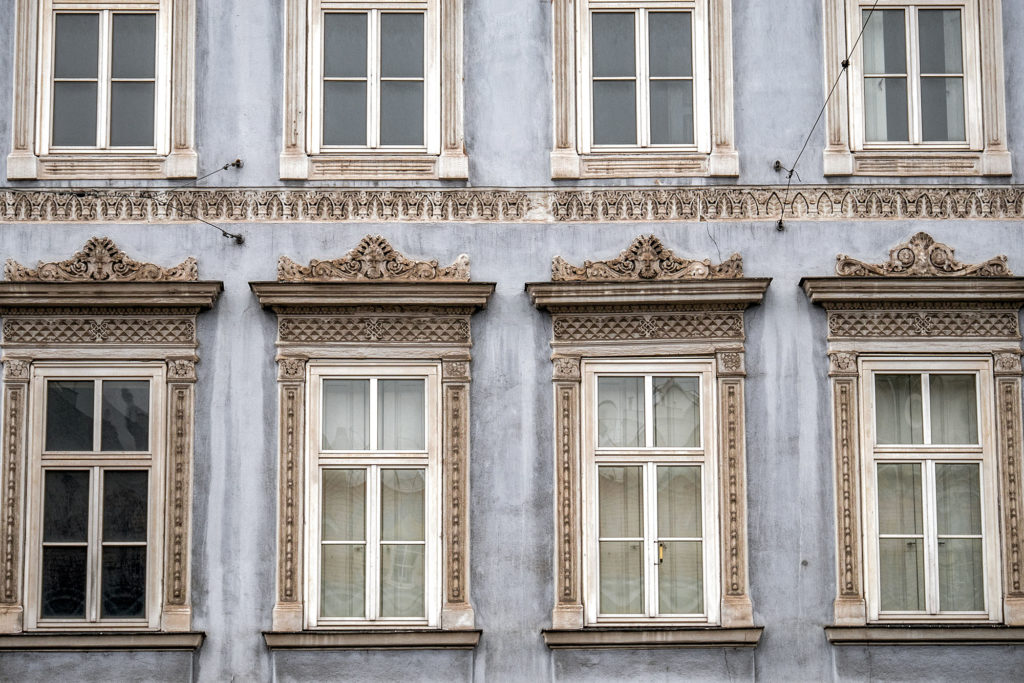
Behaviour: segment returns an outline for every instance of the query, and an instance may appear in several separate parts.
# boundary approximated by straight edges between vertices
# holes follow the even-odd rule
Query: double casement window
[[[309,487],[313,493],[308,497],[310,594],[309,627],[341,626],[354,624],[438,626],[439,547],[440,536],[438,407],[440,403],[439,370],[436,364],[350,365],[314,364],[310,370],[311,411]]]
[[[709,68],[706,7],[704,2],[630,3],[589,0],[585,16],[580,64],[584,76],[581,91],[581,139],[583,152],[649,149],[710,151],[709,96]]]
[[[992,418],[990,361],[939,358],[926,360],[867,359],[863,361],[865,443],[869,450],[864,465],[866,500],[869,619],[881,621],[999,620],[997,494]]]
[[[28,628],[72,629],[77,627],[154,628],[160,627],[161,527],[160,504],[163,494],[163,439],[160,419],[163,408],[163,368],[139,363],[100,367],[69,364],[38,364],[33,371],[32,417],[35,428],[30,434],[29,565],[26,616]]]
[[[591,625],[609,622],[676,622],[717,623],[719,610],[716,507],[713,424],[714,384],[710,362],[676,362],[584,361],[584,415],[583,430],[585,460],[586,618]]]

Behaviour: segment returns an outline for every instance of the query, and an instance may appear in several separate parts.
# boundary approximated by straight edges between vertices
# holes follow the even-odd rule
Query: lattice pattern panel
[[[461,317],[344,317],[284,317],[279,324],[279,339],[283,342],[316,343],[346,342],[439,343],[470,343],[470,325],[468,319]]]
[[[830,337],[975,337],[1021,339],[1016,311],[1002,310],[897,310],[872,312],[858,311],[829,311],[828,318]]]
[[[3,343],[48,344],[195,344],[196,339],[194,322],[188,319],[178,318],[85,318],[76,317],[23,318],[13,317],[6,320],[3,325]]]
[[[557,316],[553,325],[555,341],[627,340],[638,339],[707,339],[712,338],[743,339],[744,331],[742,313],[703,313],[643,316],[615,315],[594,317],[574,316]]]

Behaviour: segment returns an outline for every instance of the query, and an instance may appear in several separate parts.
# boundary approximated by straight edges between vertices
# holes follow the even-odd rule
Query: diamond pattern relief
[[[653,339],[728,338],[743,339],[743,322],[741,313],[695,313],[654,316],[610,316],[592,317],[558,316],[554,322],[554,337],[560,341],[588,341],[606,339]]]
[[[8,343],[36,343],[83,344],[103,343],[116,344],[195,344],[195,327],[191,320],[179,318],[113,318],[109,319],[60,317],[52,318],[25,318],[13,317],[6,320],[3,325],[3,342]]]
[[[916,311],[829,311],[829,323],[830,337],[1005,337],[1020,339],[1017,314],[1011,311],[920,310]]]
[[[384,317],[368,318],[339,316],[323,317],[283,317],[279,324],[279,337],[282,342],[318,343],[345,342],[387,342],[400,343],[407,342],[468,343],[470,338],[470,328],[467,320],[460,317],[432,317],[428,318]]]

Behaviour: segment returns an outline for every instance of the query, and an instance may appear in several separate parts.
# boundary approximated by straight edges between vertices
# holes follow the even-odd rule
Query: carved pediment
[[[636,238],[631,245],[616,258],[604,261],[585,261],[582,266],[573,266],[558,255],[552,261],[552,281],[663,280],[700,280],[742,278],[742,257],[736,254],[716,266],[709,259],[695,260],[678,257],[654,235],[641,235]]]
[[[150,263],[136,261],[127,256],[109,237],[92,237],[82,249],[69,259],[57,262],[39,262],[36,269],[30,269],[10,259],[6,262],[5,273],[7,281],[29,282],[136,281],[198,281],[198,271],[196,259],[191,256],[176,267],[166,268]]]
[[[920,232],[911,237],[908,242],[900,244],[890,250],[888,262],[877,264],[866,263],[843,254],[837,256],[836,274],[842,277],[860,277],[867,276],[896,277],[945,276],[1006,277],[1013,275],[1007,266],[1007,256],[1000,255],[978,264],[964,264],[955,260],[953,247],[937,242],[928,233]]]
[[[368,235],[360,241],[359,245],[343,257],[330,261],[311,260],[308,266],[304,266],[285,256],[281,256],[278,263],[278,281],[293,282],[364,280],[375,281],[383,280],[424,281],[468,281],[470,277],[469,257],[464,254],[459,256],[451,266],[439,267],[437,260],[419,261],[407,258],[392,247],[386,239],[379,235]]]

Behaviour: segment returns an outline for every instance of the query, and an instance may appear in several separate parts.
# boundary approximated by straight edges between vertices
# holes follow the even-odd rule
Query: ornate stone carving
[[[1017,377],[1004,377],[997,380],[997,425],[1000,463],[999,468],[1002,478],[1000,489],[1000,508],[1002,512],[1004,576],[1007,594],[1017,597],[1024,596],[1024,532],[1024,503],[1021,498],[1022,457],[1021,408],[1021,380]]]
[[[470,340],[470,323],[463,317],[409,317],[403,316],[366,318],[353,316],[289,316],[279,319],[279,338],[281,342],[303,343],[361,342],[366,343],[384,342],[403,343],[413,342],[428,343],[432,342],[468,344]]]
[[[997,374],[1021,374],[1022,368],[1021,357],[1019,353],[1014,352],[1012,353],[998,353],[994,355],[994,369]]]
[[[933,310],[881,310],[868,312],[857,310],[829,310],[828,317],[830,338],[843,337],[965,337],[1021,339],[1016,310],[979,308],[975,310],[949,309]]]
[[[368,235],[361,240],[358,246],[343,257],[329,261],[312,260],[308,266],[302,266],[284,255],[280,257],[278,265],[278,281],[296,282],[303,281],[394,280],[469,281],[469,257],[463,253],[450,267],[439,267],[437,260],[419,261],[409,259],[394,249],[386,239],[379,235]]]
[[[170,424],[169,465],[171,472],[171,489],[168,502],[168,519],[166,591],[166,603],[170,605],[186,605],[189,586],[188,577],[188,536],[191,501],[192,423],[193,407],[193,389],[191,384],[175,384],[170,387]]]
[[[282,358],[278,360],[278,381],[303,381],[305,377],[306,358]]]
[[[853,353],[838,352],[828,353],[830,364],[830,373],[835,374],[857,374],[857,356]]]
[[[553,377],[555,380],[568,381],[579,381],[581,377],[580,358],[576,357],[558,357],[553,360],[554,367],[553,370]]]
[[[136,261],[128,257],[113,241],[106,237],[92,237],[83,248],[68,260],[57,262],[39,263],[36,269],[32,270],[10,259],[6,262],[5,271],[6,280],[13,281],[197,281],[198,277],[197,261],[191,256],[176,267],[166,268],[150,263]]]
[[[195,361],[191,359],[170,359],[168,362],[168,377],[171,381],[180,380],[196,380],[195,367]]]
[[[195,345],[195,322],[187,318],[118,317],[110,319],[73,317],[29,318],[13,316],[6,319],[3,324],[4,343],[35,344],[169,344]]]
[[[972,265],[959,262],[954,258],[954,250],[946,244],[938,243],[927,233],[919,232],[910,238],[908,242],[898,245],[891,250],[888,261],[880,264],[870,264],[842,254],[837,256],[836,274],[842,277],[857,276],[960,276],[1003,277],[1012,275],[1007,266],[1006,256],[998,256],[979,264]]]
[[[573,266],[559,256],[554,257],[552,264],[552,281],[658,280],[709,279],[738,278],[743,276],[741,258],[737,253],[721,264],[713,265],[709,259],[699,261],[678,257],[669,249],[665,248],[659,239],[653,235],[643,235],[637,237],[630,246],[615,259],[603,261],[585,261],[583,266]]]
[[[573,385],[560,385],[556,391],[557,439],[557,449],[556,466],[558,470],[556,495],[558,536],[556,540],[558,561],[556,574],[558,602],[565,605],[581,605],[580,571],[578,553],[579,531],[577,527],[578,519],[579,456],[577,435],[579,427],[579,388]]]
[[[742,404],[743,388],[741,379],[735,378],[720,381],[723,443],[722,472],[722,486],[725,517],[723,547],[725,573],[724,582],[725,594],[732,596],[746,596],[746,556],[744,538],[746,534],[743,498],[745,494],[744,486],[743,411]]]
[[[741,373],[744,369],[744,354],[740,352],[730,352],[721,352],[717,354],[719,373]]]
[[[301,542],[302,524],[302,433],[305,407],[302,387],[291,384],[283,384],[280,390],[280,459],[279,464],[280,490],[279,511],[280,521],[278,533],[279,552],[278,557],[278,602],[300,602],[302,598],[301,582],[302,562]]]
[[[22,503],[22,470],[25,456],[23,447],[27,389],[24,383],[8,383],[5,387],[4,406],[3,457],[2,488],[3,494],[0,509],[0,568],[0,604],[18,604],[20,600],[20,537],[21,525],[20,514]]]
[[[859,455],[857,439],[857,384],[855,378],[839,378],[833,380],[834,424],[837,490],[837,512],[839,541],[838,550],[840,564],[839,571],[839,594],[841,598],[863,599],[862,577],[860,553],[859,508]]]
[[[442,376],[444,380],[451,380],[468,381],[470,376],[470,367],[468,361],[444,361],[442,364]]]
[[[8,359],[4,361],[4,379],[8,381],[24,380],[28,380],[31,366],[29,361],[14,359]]]
[[[570,341],[665,339],[719,339],[742,340],[744,335],[743,312],[709,312],[680,313],[641,316],[624,314],[620,315],[580,316],[556,315],[553,324],[554,339],[559,342]]]
[[[445,441],[444,447],[445,497],[445,515],[448,522],[446,532],[447,546],[447,576],[446,601],[450,603],[467,603],[465,584],[468,579],[465,550],[467,546],[468,532],[466,521],[468,480],[467,476],[468,396],[468,386],[463,384],[452,384],[445,387],[444,415]]]

